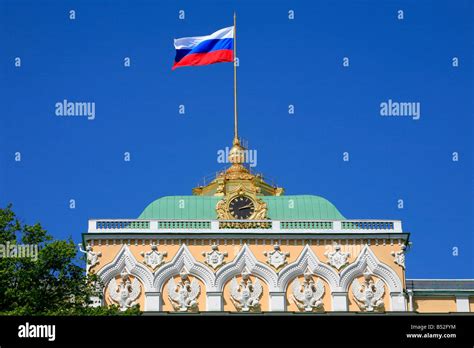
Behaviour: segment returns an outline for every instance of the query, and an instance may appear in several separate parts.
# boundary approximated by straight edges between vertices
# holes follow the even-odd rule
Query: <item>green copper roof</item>
[[[263,196],[259,197],[267,203],[268,213],[269,218],[275,220],[318,220],[322,219],[335,220],[343,220],[345,219],[333,204],[321,197],[312,195],[294,195],[292,196]],[[156,200],[149,204],[137,219],[202,220],[212,220],[216,219],[216,215],[215,206],[222,197],[206,196],[167,196]]]

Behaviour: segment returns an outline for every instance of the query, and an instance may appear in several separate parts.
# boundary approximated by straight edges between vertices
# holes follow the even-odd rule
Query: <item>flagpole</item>
[[[236,14],[234,11],[234,29],[233,33],[234,53],[233,59],[234,69],[234,142],[233,140],[234,145],[239,143],[238,134],[238,124],[237,103],[237,74],[236,57],[237,57],[236,53],[237,49],[236,38]]]

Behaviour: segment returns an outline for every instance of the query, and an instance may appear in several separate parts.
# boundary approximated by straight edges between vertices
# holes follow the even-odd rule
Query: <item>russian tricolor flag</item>
[[[174,64],[172,70],[176,69],[177,67],[207,65],[222,62],[233,62],[234,36],[234,27],[232,26],[217,31],[212,34],[205,36],[180,38],[174,40],[174,45],[176,49],[176,55]]]

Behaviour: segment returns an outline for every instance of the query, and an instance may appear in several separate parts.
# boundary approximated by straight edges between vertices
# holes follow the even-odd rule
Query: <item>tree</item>
[[[64,240],[56,240],[43,229],[39,223],[32,226],[21,223],[12,210],[10,204],[4,209],[0,209],[0,315],[115,315],[120,314],[131,315],[140,313],[138,305],[122,313],[117,306],[100,307],[96,308],[90,306],[92,297],[102,297],[103,286],[95,274],[85,274],[85,270],[79,263],[78,250],[72,239]]]

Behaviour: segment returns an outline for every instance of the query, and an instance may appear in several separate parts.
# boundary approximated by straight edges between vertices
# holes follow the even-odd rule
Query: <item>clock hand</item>
[[[240,207],[239,210],[242,210],[247,208],[251,208],[251,205],[247,205],[247,206]]]

